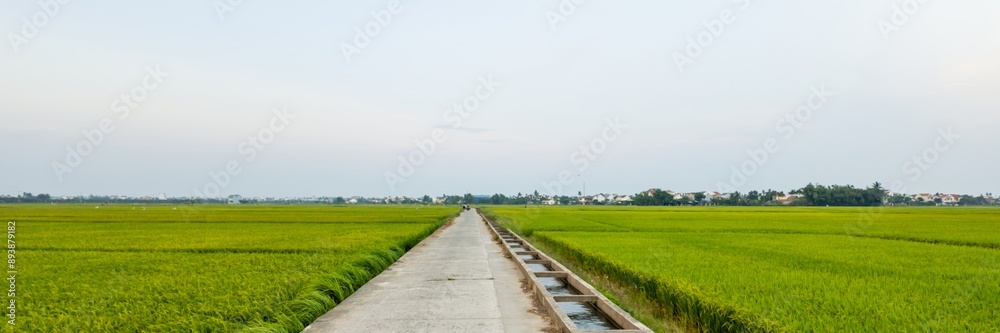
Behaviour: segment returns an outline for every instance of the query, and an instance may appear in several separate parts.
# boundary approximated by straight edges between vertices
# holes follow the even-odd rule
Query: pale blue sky
[[[998,193],[1000,79],[1000,4],[991,0],[926,1],[887,40],[880,31],[878,21],[892,22],[893,7],[906,1],[752,1],[745,10],[733,1],[586,1],[553,30],[545,12],[558,9],[560,1],[401,1],[402,8],[361,53],[346,61],[340,46],[355,39],[355,29],[373,21],[371,12],[385,9],[390,1],[244,1],[221,21],[210,1],[75,1],[68,3],[15,52],[10,36],[21,34],[23,21],[41,11],[37,1],[9,0],[0,5],[0,158],[0,193],[34,192],[188,196],[212,182],[209,172],[225,171],[227,161],[237,160],[242,170],[219,192],[258,196],[357,195],[406,195],[543,191],[542,182],[554,182],[562,169],[580,177],[564,187],[564,195],[581,190],[585,179],[588,192],[634,193],[653,186],[681,191],[714,190],[768,138],[776,138],[781,147],[739,189],[792,189],[810,182],[859,185],[900,179],[910,192]],[[398,170],[397,156],[410,154],[436,128],[444,128],[447,138],[405,182],[389,187],[384,173]],[[67,146],[75,146],[106,117],[117,126],[73,172],[57,177],[52,162],[65,163]],[[124,120],[112,111],[112,103],[143,80],[147,67],[158,66],[170,75]],[[673,58],[726,9],[736,18],[682,73]],[[296,117],[250,162],[237,150],[242,140],[268,126],[274,108],[285,108]],[[788,140],[775,123],[807,101],[812,87],[825,87],[835,94]],[[473,93],[483,76],[502,84],[457,130],[445,124],[444,113]],[[617,118],[628,126],[582,173],[570,158],[575,150],[600,136],[606,120]],[[934,144],[939,128],[950,128],[961,136],[916,178],[905,163]]]

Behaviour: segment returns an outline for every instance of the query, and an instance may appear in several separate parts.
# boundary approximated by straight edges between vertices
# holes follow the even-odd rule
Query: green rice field
[[[702,331],[724,332],[999,332],[1000,324],[1000,210],[987,208],[916,208],[676,207],[672,208],[594,207],[520,207],[492,207],[487,212],[508,228],[518,232],[556,258],[629,287],[628,292],[651,300],[665,309],[666,315],[647,315],[658,320],[683,322],[683,326]]]
[[[7,331],[28,332],[297,332],[387,267],[410,248],[458,213],[458,209],[447,207],[377,206],[168,206],[1,205],[0,210],[6,219],[16,221],[17,259],[17,326],[5,325]]]

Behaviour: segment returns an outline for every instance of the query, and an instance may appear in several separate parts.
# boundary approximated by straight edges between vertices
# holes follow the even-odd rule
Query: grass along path
[[[236,332],[296,332],[397,260],[401,255],[457,213],[457,209],[448,207],[308,206],[255,207],[203,206],[184,210],[166,206],[150,206],[144,211],[126,206],[84,206],[14,205],[0,206],[0,210],[17,221],[19,246],[18,332],[69,332],[92,331],[141,332]],[[196,217],[184,221],[185,214]],[[13,332],[13,327],[7,326],[5,332]],[[404,220],[411,213],[414,221]],[[243,218],[253,223],[240,223]]]
[[[495,207],[490,210],[507,227],[532,235],[530,239],[560,260],[573,262],[601,277],[629,287],[632,296],[654,300],[668,310],[660,314],[639,308],[653,318],[678,317],[705,330],[726,332],[800,331],[992,331],[999,327],[1000,310],[992,305],[1000,302],[1000,251],[990,246],[960,246],[860,237],[832,231],[853,218],[843,209],[790,209],[784,217],[780,208],[761,208],[757,217],[753,208],[732,209],[715,207],[684,209],[617,208],[551,208]],[[989,244],[998,238],[998,210],[955,210],[946,215],[942,210],[900,209],[884,209],[879,230],[929,239],[948,239]],[[626,231],[609,230],[604,223]],[[574,231],[574,224],[582,224],[581,231]],[[908,216],[913,222],[908,225],[902,217]]]

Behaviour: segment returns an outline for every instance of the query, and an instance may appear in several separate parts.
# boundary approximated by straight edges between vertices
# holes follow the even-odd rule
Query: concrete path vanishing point
[[[439,230],[412,249],[382,273],[366,284],[343,302],[308,326],[303,333],[353,332],[544,332],[550,327],[548,320],[540,316],[541,310],[535,308],[532,295],[521,288],[521,276],[512,260],[504,257],[500,246],[494,242],[482,218],[474,211],[464,211],[452,225]]]

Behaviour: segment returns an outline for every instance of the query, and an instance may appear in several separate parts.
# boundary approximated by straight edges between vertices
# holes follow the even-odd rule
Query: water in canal
[[[539,277],[538,279],[549,293],[553,295],[580,295],[579,291],[568,284],[566,280],[562,278],[552,277]]]
[[[539,272],[552,271],[552,270],[548,265],[542,264],[527,264],[527,266],[531,271],[535,272]]]
[[[612,322],[593,304],[589,302],[558,302],[558,304],[580,330],[609,330],[620,329]]]

